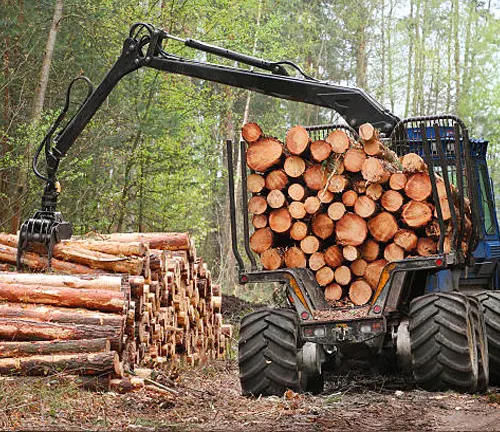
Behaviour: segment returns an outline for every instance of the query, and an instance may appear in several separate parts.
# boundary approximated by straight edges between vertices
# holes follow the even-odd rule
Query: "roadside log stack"
[[[440,234],[439,215],[433,200],[432,185],[427,165],[419,155],[411,152],[400,158],[379,140],[378,131],[370,124],[366,123],[359,128],[359,136],[344,129],[335,129],[323,140],[312,141],[305,127],[295,126],[287,131],[285,142],[265,135],[257,123],[247,123],[242,130],[242,135],[247,144],[246,161],[251,172],[247,177],[247,189],[252,194],[247,203],[254,231],[250,238],[250,248],[259,255],[263,268],[270,270],[286,267],[309,267],[314,273],[318,284],[324,288],[325,298],[334,305],[363,305],[369,302],[385,265],[389,262],[417,256],[430,256],[436,253]],[[458,206],[458,191],[451,185],[451,197],[448,196],[444,181],[436,174],[437,192],[445,225],[444,252],[449,252],[451,245],[452,218],[450,206]],[[466,201],[466,218],[457,222],[465,227],[461,246],[465,251],[471,228],[470,207]]]
[[[231,334],[231,326],[222,324],[220,287],[212,282],[211,274],[203,260],[197,257],[194,246],[187,233],[123,233],[64,241],[55,246],[52,267],[56,273],[17,273],[12,271],[17,249],[17,235],[0,234],[0,259],[4,271],[0,273],[0,374],[42,375],[56,371],[91,376],[123,377],[123,370],[133,370],[135,365],[156,366],[183,361],[191,365],[224,356],[227,336]],[[36,248],[23,254],[24,270],[40,272],[47,270],[47,260],[42,249]],[[109,383],[119,387],[131,384],[110,379]]]

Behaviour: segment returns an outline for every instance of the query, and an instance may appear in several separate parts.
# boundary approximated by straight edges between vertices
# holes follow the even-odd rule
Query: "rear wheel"
[[[478,358],[478,382],[476,390],[478,392],[486,392],[488,388],[489,378],[489,358],[488,351],[487,332],[484,315],[482,309],[481,303],[475,298],[469,297],[469,300],[475,333]]]
[[[489,361],[489,383],[495,385],[500,385],[500,292],[492,291],[485,291],[480,293],[476,296],[482,306],[486,329]]]
[[[296,312],[291,309],[264,309],[246,315],[241,322],[238,356],[242,394],[248,396],[282,396],[287,389],[300,392],[300,377],[297,358],[298,334],[299,327]]]
[[[413,300],[410,306],[410,336],[413,374],[417,382],[426,390],[433,391],[452,389],[464,392],[475,392],[478,382],[478,359],[475,332],[471,309],[467,296],[457,293],[437,293],[422,296]]]

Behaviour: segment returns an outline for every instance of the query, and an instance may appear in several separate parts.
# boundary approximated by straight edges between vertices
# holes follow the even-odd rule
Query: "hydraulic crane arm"
[[[59,135],[54,151],[57,156],[64,156],[73,143],[115,86],[125,75],[142,67],[147,67],[172,73],[179,74],[246,89],[274,97],[321,106],[335,110],[354,128],[366,122],[370,122],[384,133],[390,134],[399,119],[362,90],[357,88],[334,85],[307,77],[295,64],[288,62],[270,62],[218,47],[189,39],[180,39],[146,24],[137,24],[132,27],[130,36],[124,42],[122,52],[117,61],[97,88],[68,125]],[[165,52],[162,47],[163,41],[169,38],[183,42],[186,46],[273,72],[271,74],[186,59]],[[288,64],[297,69],[303,74],[304,78],[290,77],[283,65]],[[149,32],[139,40],[133,34],[140,25]]]
[[[267,95],[289,100],[306,103],[333,109],[343,117],[351,127],[356,128],[367,121],[388,135],[400,120],[360,89],[329,84],[309,77],[302,72],[299,67],[290,62],[271,62],[190,39],[180,39],[148,24],[138,23],[132,26],[128,37],[124,42],[121,54],[97,88],[91,93],[70,121],[52,141],[52,137],[55,127],[51,128],[40,148],[45,147],[47,178],[39,174],[34,163],[35,173],[47,182],[42,199],[42,209],[24,223],[21,227],[18,245],[18,268],[20,265],[22,252],[30,242],[38,242],[46,245],[49,255],[49,265],[54,243],[71,237],[71,227],[56,210],[57,199],[59,192],[56,175],[60,160],[64,157],[75,141],[114,88],[125,75],[143,67],[147,67],[162,71],[188,76],[250,90]],[[186,59],[166,52],[163,47],[163,42],[167,39],[175,39],[194,49],[210,53],[268,71],[267,73]],[[298,78],[289,75],[284,65],[291,66],[301,73],[302,77]]]

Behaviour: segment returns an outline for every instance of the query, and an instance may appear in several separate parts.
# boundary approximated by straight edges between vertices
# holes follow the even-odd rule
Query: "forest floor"
[[[323,394],[317,396],[292,394],[287,396],[252,399],[241,396],[236,361],[231,359],[193,368],[179,367],[157,375],[156,380],[174,390],[176,394],[150,386],[133,393],[93,392],[80,389],[70,380],[59,377],[29,378],[6,378],[0,381],[0,430],[96,430],[111,431],[122,430],[143,432],[159,430],[172,431],[288,431],[383,431],[500,431],[500,390],[492,387],[486,395],[464,395],[452,392],[431,393],[420,390],[409,380],[399,376],[384,376],[358,368],[342,376],[329,375]],[[229,318],[234,320],[240,307],[247,308],[246,304],[231,300],[235,306]]]

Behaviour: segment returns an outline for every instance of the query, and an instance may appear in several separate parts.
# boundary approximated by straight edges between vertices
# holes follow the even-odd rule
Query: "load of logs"
[[[250,238],[250,248],[259,255],[263,268],[270,270],[286,267],[307,267],[312,270],[328,301],[335,306],[351,304],[363,305],[369,302],[385,265],[389,262],[415,256],[429,256],[435,254],[440,233],[437,210],[433,202],[432,185],[427,165],[418,154],[409,153],[400,158],[380,142],[378,132],[371,124],[363,124],[359,129],[359,137],[346,129],[335,129],[322,140],[312,141],[305,127],[295,126],[288,130],[285,142],[263,134],[262,129],[255,123],[247,123],[242,130],[242,135],[247,144],[246,161],[251,171],[247,178],[247,190],[253,194],[248,202],[248,209],[252,216],[254,231]],[[445,182],[436,174],[437,191],[446,228],[444,251],[449,253],[451,242],[451,205],[457,205],[459,195],[452,184],[452,199],[447,196]],[[466,211],[465,232],[470,232],[470,208]],[[468,247],[464,237],[461,248]]]
[[[108,377],[111,384],[118,379],[118,387],[125,384],[120,378],[125,371],[133,371],[136,365],[154,366],[184,361],[190,365],[225,356],[226,338],[231,336],[232,326],[222,324],[220,287],[213,283],[207,265],[199,258],[187,233],[130,233],[63,241],[55,246],[52,268],[56,273],[34,273],[47,270],[47,259],[37,247],[23,254],[22,263],[27,273],[12,272],[17,250],[17,235],[0,234],[0,260],[4,271],[0,273],[0,374],[43,375],[54,371],[78,375]]]

